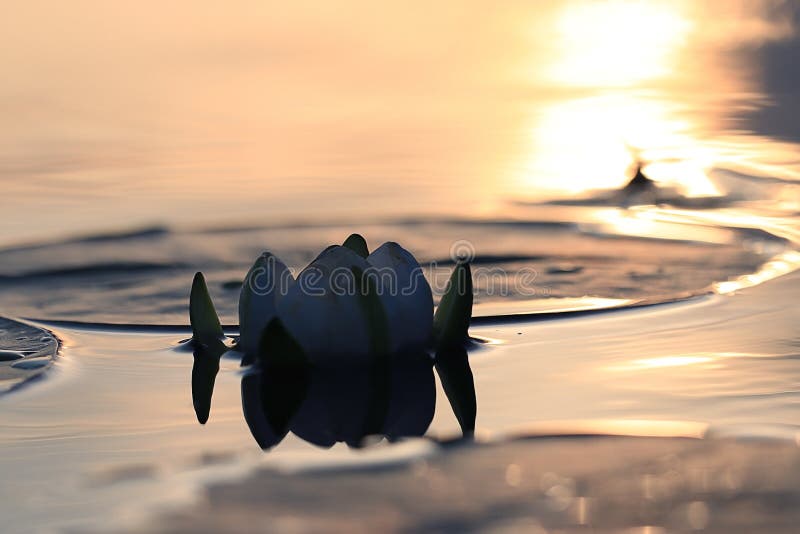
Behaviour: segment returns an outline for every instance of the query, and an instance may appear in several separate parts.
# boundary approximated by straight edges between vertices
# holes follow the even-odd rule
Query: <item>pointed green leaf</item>
[[[434,331],[436,348],[460,346],[468,339],[468,330],[472,314],[473,294],[471,271],[469,263],[459,262],[454,269],[445,292],[441,299],[434,316]]]
[[[342,246],[349,248],[360,256],[366,258],[369,254],[368,247],[366,241],[360,234],[354,233],[349,236],[344,242]]]
[[[209,344],[224,337],[223,332],[203,275],[201,272],[196,272],[191,289],[190,300],[190,320],[193,332],[193,339],[201,343]]]
[[[465,437],[471,436],[474,432],[477,412],[477,403],[473,376],[469,363],[466,349],[462,346],[451,347],[437,351],[435,367],[441,381],[444,390]]]

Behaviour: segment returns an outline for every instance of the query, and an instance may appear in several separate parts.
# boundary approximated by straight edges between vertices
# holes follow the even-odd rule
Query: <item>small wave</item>
[[[61,245],[82,244],[114,242],[139,239],[149,239],[161,237],[170,234],[169,228],[164,226],[150,226],[148,227],[118,231],[119,232],[106,232],[90,234],[57,240],[16,245],[0,248],[0,253],[18,252],[31,251]]]
[[[0,275],[0,282],[13,282],[63,276],[88,276],[118,274],[128,274],[188,268],[185,264],[177,263],[131,262],[111,262],[67,267],[59,267],[29,271],[17,274]]]
[[[477,218],[420,216],[421,217],[409,217],[343,221],[344,220],[330,221],[291,221],[275,222],[267,224],[246,224],[213,226],[201,227],[190,230],[191,233],[208,234],[235,234],[279,229],[283,230],[323,228],[356,228],[370,226],[410,227],[428,225],[450,225],[462,227],[499,227],[521,229],[560,229],[569,230],[577,227],[574,222],[543,220],[491,219]]]
[[[502,436],[503,441],[550,438],[614,436],[645,437],[687,438],[701,439],[705,437],[709,427],[708,423],[695,421],[667,420],[616,419],[551,421],[537,422],[511,429]]]
[[[472,326],[479,326],[543,321],[612,313],[662,306],[674,305],[704,300],[713,297],[713,291],[707,290],[699,292],[667,297],[660,299],[641,299],[637,300],[607,299],[612,303],[605,305],[601,304],[596,306],[540,311],[535,310],[506,314],[482,315],[473,317],[471,321]]]
[[[501,264],[528,261],[544,261],[552,257],[540,255],[506,254],[503,255],[479,255],[472,258],[470,263],[473,265],[478,265]],[[430,262],[442,266],[454,265],[457,262],[451,258],[441,258]]]
[[[5,355],[0,360],[0,395],[9,392],[18,388],[34,379],[38,378],[50,367],[60,348],[60,341],[49,331],[35,326],[6,318],[0,317],[0,351]]]

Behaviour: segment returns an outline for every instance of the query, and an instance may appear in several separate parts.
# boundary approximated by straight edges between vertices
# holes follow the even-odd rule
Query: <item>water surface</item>
[[[243,1],[221,7],[208,1],[122,7],[95,0],[83,0],[77,4],[16,6],[0,27],[0,57],[7,79],[0,91],[6,127],[0,135],[0,181],[4,187],[3,242],[12,243],[175,222],[204,226],[244,221],[261,225],[285,221],[424,214],[495,215],[506,213],[506,200],[539,199],[624,184],[626,167],[638,156],[649,162],[649,175],[695,196],[746,190],[746,186],[717,173],[719,167],[765,176],[797,179],[797,85],[790,59],[797,46],[792,2],[601,2],[470,4],[461,3],[376,5],[354,0],[332,9],[305,2],[288,6]],[[780,200],[796,207],[796,194]]]
[[[7,78],[0,91],[5,128],[0,133],[0,177],[4,201],[0,214],[0,315],[29,318],[60,339],[60,355],[37,371],[37,381],[0,361],[0,399],[0,504],[5,528],[15,531],[110,525],[153,514],[152,504],[185,503],[210,481],[243,476],[257,466],[289,472],[319,465],[336,473],[349,466],[393,465],[410,470],[432,455],[453,459],[445,443],[461,431],[439,383],[435,411],[424,439],[361,450],[316,448],[291,434],[269,454],[261,453],[242,414],[240,362],[223,357],[207,425],[199,425],[191,402],[192,353],[175,349],[188,334],[188,293],[193,272],[203,270],[222,318],[234,336],[239,283],[255,256],[267,248],[299,270],[324,247],[358,230],[373,248],[385,240],[399,241],[419,258],[438,296],[458,252],[472,255],[477,301],[469,356],[478,402],[478,442],[465,448],[468,459],[488,440],[536,435],[613,434],[674,437],[757,436],[798,443],[797,284],[800,200],[796,8],[790,2],[581,2],[378,6],[350,0],[335,7],[240,2],[223,8],[204,1],[122,6],[87,0],[67,5],[19,5],[0,22],[0,60]],[[643,189],[625,187],[638,168],[649,181]]]

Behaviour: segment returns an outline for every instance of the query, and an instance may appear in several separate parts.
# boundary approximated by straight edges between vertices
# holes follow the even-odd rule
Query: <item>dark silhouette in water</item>
[[[586,197],[580,198],[560,199],[547,202],[552,205],[587,206],[617,206],[626,207],[634,205],[655,204],[668,199],[676,199],[680,197],[679,193],[673,189],[659,186],[651,179],[646,176],[643,170],[645,163],[637,159],[635,163],[635,170],[634,175],[623,187],[616,189],[605,189],[589,191]]]
[[[220,358],[228,349],[221,340],[215,343],[207,344],[196,344],[193,351],[194,361],[192,371],[192,396],[194,409],[198,420],[201,424],[205,424],[209,417],[211,402],[216,376],[218,374]]]
[[[465,436],[470,436],[474,433],[477,410],[477,402],[473,376],[469,364],[467,350],[462,346],[437,351],[435,367],[442,383],[443,388],[450,402],[451,406]]]
[[[654,181],[644,175],[642,171],[643,165],[641,162],[636,162],[636,169],[634,177],[622,188],[622,195],[634,195],[646,192],[654,191],[657,187]]]
[[[307,395],[291,418],[290,428],[293,433],[304,440],[322,447],[330,447],[341,441],[352,447],[361,447],[370,437],[385,437],[391,441],[404,437],[419,436],[424,434],[433,418],[436,395],[431,359],[425,354],[396,357],[388,369],[387,380],[376,379],[374,370],[368,366],[332,367],[326,368],[316,367],[309,370]]]
[[[734,195],[691,197],[684,195],[675,187],[659,184],[647,176],[644,171],[647,162],[637,159],[635,163],[635,174],[623,187],[616,189],[602,189],[589,191],[585,197],[552,200],[545,203],[549,205],[572,206],[613,206],[626,208],[638,205],[668,205],[681,208],[694,209],[707,209],[724,207],[739,199]]]
[[[310,366],[301,349],[286,331],[278,319],[274,319],[265,328],[262,336],[257,360],[244,375],[241,383],[243,413],[254,438],[262,449],[268,449],[280,442],[289,431],[292,419],[307,395],[310,377]]]
[[[259,358],[244,373],[241,384],[243,414],[254,439],[262,449],[269,449],[280,443],[289,432],[312,444],[328,448],[340,441],[351,447],[361,447],[373,438],[385,438],[390,441],[424,435],[433,419],[436,401],[434,366],[438,373],[444,389],[465,436],[470,437],[474,431],[477,406],[473,379],[465,347],[461,346],[439,349],[434,360],[427,352],[397,354],[378,364],[332,366],[310,365],[277,319],[266,327]],[[221,341],[219,346],[202,344],[195,345],[192,375],[192,394],[198,422],[205,423],[209,415],[212,394],[220,358],[225,346]]]

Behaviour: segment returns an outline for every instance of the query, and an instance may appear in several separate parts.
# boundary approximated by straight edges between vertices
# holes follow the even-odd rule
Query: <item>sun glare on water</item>
[[[682,14],[676,3],[614,1],[572,4],[565,8],[557,23],[561,54],[557,63],[552,67],[551,76],[558,82],[575,85],[602,86],[629,86],[645,80],[667,75],[671,72],[678,53],[693,25]]]
[[[527,184],[574,193],[599,188],[621,187],[630,177],[624,172],[639,156],[647,162],[656,161],[647,171],[650,178],[677,186],[686,194],[692,196],[712,195],[718,192],[705,173],[711,159],[691,133],[694,127],[669,93],[662,90],[662,82],[680,75],[680,60],[694,25],[679,3],[612,1],[569,3],[556,17],[554,55],[545,70],[546,78],[557,86],[575,88],[578,97],[553,101],[539,110],[531,130],[531,151],[525,170]],[[592,95],[583,96],[580,88],[593,89]],[[654,153],[662,160],[647,160]]]

